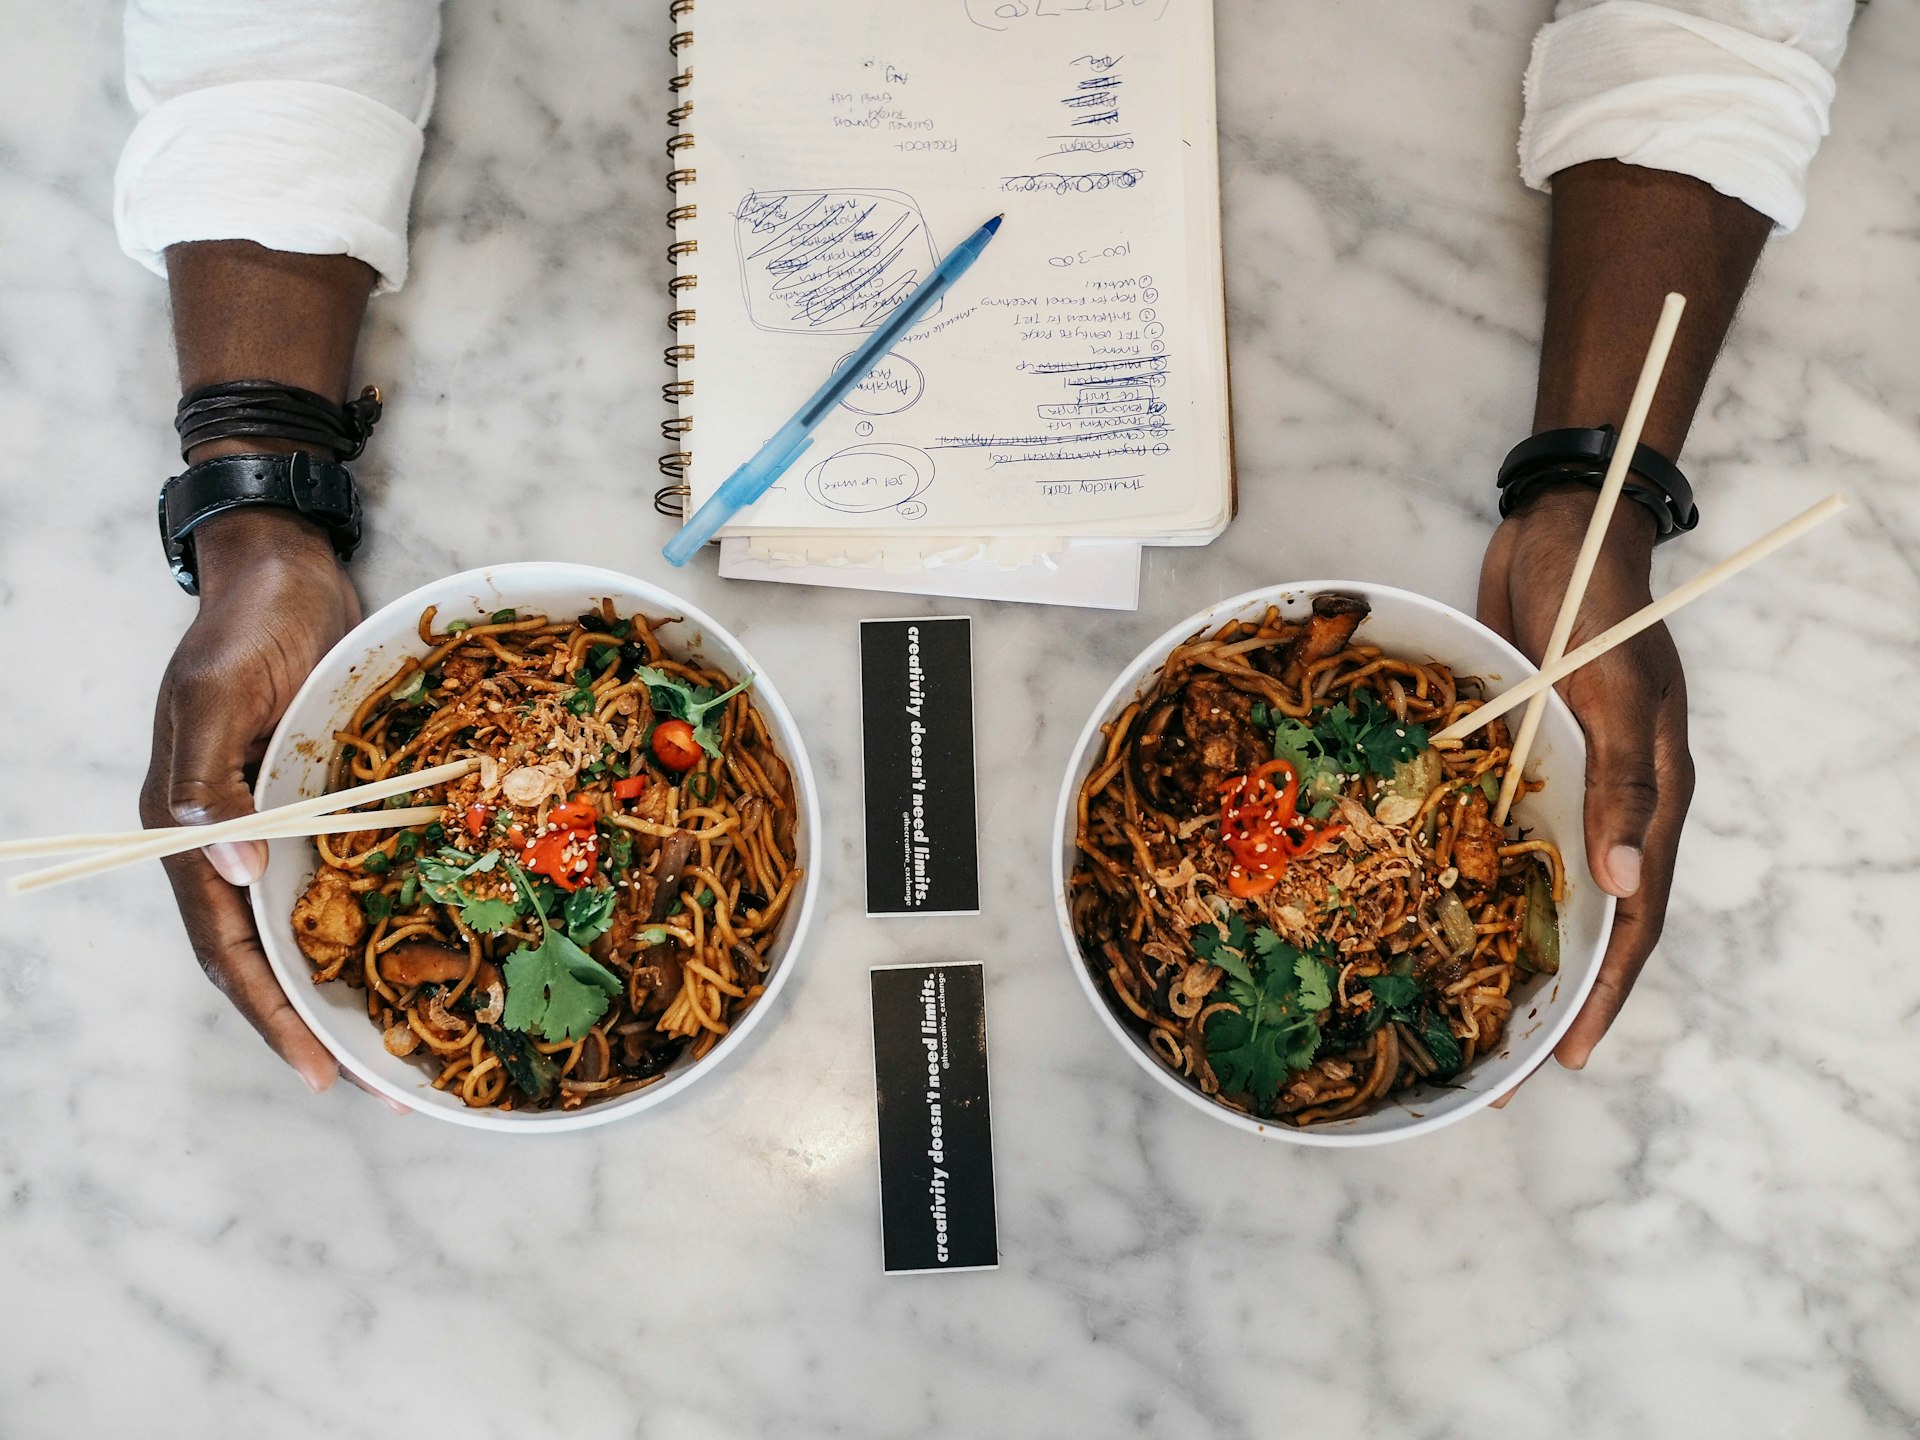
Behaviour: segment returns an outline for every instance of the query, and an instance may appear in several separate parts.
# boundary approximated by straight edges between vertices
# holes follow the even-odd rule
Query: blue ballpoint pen
[[[736,514],[762,496],[811,443],[811,431],[859,384],[944,293],[970,267],[994,237],[1003,217],[996,215],[946,255],[926,279],[869,337],[847,362],[745,463],[727,478],[663,548],[664,557],[675,566],[682,566]]]

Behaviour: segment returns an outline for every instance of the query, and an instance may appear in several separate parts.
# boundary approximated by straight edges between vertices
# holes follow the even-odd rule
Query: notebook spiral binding
[[[659,456],[658,467],[669,482],[655,490],[652,504],[659,513],[677,519],[685,518],[690,492],[686,474],[692,458],[686,443],[693,429],[693,418],[679,409],[694,393],[694,382],[677,378],[662,385],[662,402],[677,412],[661,423],[661,435],[673,448]],[[664,145],[670,168],[665,183],[674,200],[667,213],[667,225],[673,229],[697,217],[697,205],[683,194],[697,181],[697,169],[686,161],[696,144],[696,135],[688,127],[695,108],[688,94],[693,78],[692,64],[684,62],[668,83],[679,100],[670,107],[667,120],[674,130]],[[673,307],[667,320],[676,337],[663,352],[664,363],[673,370],[694,359],[695,345],[680,336],[694,325],[697,315],[686,297],[699,286],[698,274],[686,266],[698,252],[697,240],[675,239],[666,252],[676,271],[667,287]],[[695,44],[692,30],[678,26],[693,14],[696,0],[671,0],[668,17],[677,24],[668,49],[677,60]]]

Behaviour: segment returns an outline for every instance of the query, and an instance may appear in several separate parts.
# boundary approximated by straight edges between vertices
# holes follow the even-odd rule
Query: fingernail
[[[330,1086],[334,1077],[328,1073],[311,1071],[301,1068],[297,1072],[310,1091],[316,1094],[324,1093]]]
[[[390,1098],[382,1096],[384,1102],[396,1115],[409,1115],[411,1112],[410,1108]]]
[[[226,842],[218,842],[203,847],[203,851],[210,863],[223,880],[237,887],[247,887],[260,877],[253,846]]]
[[[1623,897],[1636,893],[1640,885],[1642,862],[1642,853],[1638,848],[1627,845],[1617,845],[1608,852],[1608,865],[1609,873],[1615,884],[1617,893]]]

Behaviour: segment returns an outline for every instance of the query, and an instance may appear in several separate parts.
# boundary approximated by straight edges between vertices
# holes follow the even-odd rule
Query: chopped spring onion
[[[1525,908],[1523,917],[1519,958],[1529,968],[1542,973],[1557,973],[1560,962],[1560,940],[1557,912],[1547,871],[1543,866],[1535,865],[1528,868],[1524,892]]]
[[[1474,948],[1477,938],[1473,922],[1464,904],[1452,890],[1442,890],[1437,908],[1442,933],[1456,958],[1470,954]]]

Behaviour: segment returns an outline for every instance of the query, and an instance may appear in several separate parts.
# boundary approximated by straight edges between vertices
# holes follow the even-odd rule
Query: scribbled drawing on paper
[[[1011,30],[1022,22],[1058,20],[1081,25],[1118,14],[1139,14],[1152,21],[1159,21],[1170,7],[1172,0],[962,0],[964,13],[973,24],[984,29],[1003,32]]]
[[[733,212],[745,303],[750,321],[763,330],[785,333],[851,334],[872,330],[906,299],[937,263],[932,240],[917,201],[900,191],[876,190],[755,191],[747,195]],[[938,302],[928,314],[937,314],[945,302]]]
[[[845,448],[815,464],[804,479],[808,494],[819,503],[831,509],[848,513],[871,513],[893,508],[904,518],[913,519],[925,514],[927,508],[916,499],[932,482],[936,470],[932,456],[912,446],[872,443]]]
[[[925,392],[926,380],[924,372],[916,363],[902,355],[892,354],[884,357],[841,403],[845,408],[861,415],[882,416],[900,413],[914,406]],[[851,352],[835,364],[836,373],[854,357]]]

